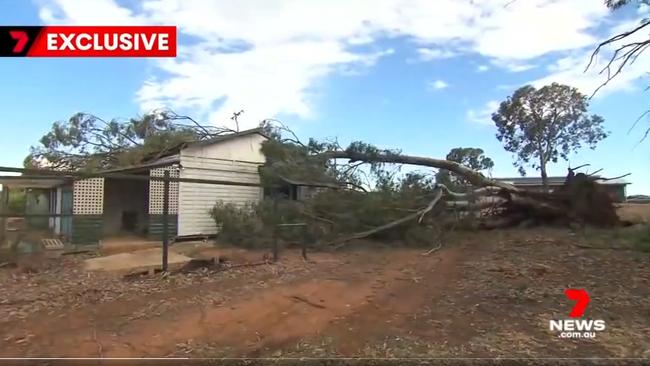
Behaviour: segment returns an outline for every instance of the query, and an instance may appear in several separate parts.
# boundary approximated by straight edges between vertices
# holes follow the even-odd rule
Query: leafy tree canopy
[[[26,168],[47,168],[59,170],[88,170],[107,169],[134,165],[163,156],[175,147],[184,142],[211,138],[224,133],[235,132],[230,129],[202,126],[189,117],[178,115],[170,110],[152,112],[143,116],[123,121],[115,119],[108,121],[87,113],[77,113],[67,120],[54,122],[50,131],[39,140],[39,144],[30,148],[30,152],[23,162]]]
[[[460,147],[450,150],[446,157],[446,160],[454,161],[466,166],[477,171],[491,170],[494,166],[492,159],[484,155],[484,151],[479,148],[464,148]],[[436,182],[444,184],[453,190],[460,191],[464,191],[471,184],[465,178],[452,173],[447,170],[441,169],[436,175]]]
[[[525,166],[530,165],[541,172],[543,183],[547,185],[546,167],[548,162],[557,162],[559,158],[566,160],[569,154],[581,148],[584,144],[593,149],[597,143],[609,135],[603,128],[604,119],[600,116],[587,114],[588,99],[575,88],[556,83],[537,89],[530,85],[522,87],[500,104],[498,111],[493,114],[492,118],[498,130],[496,137],[503,143],[506,150],[516,154],[515,166],[519,168],[520,174],[525,175]]]

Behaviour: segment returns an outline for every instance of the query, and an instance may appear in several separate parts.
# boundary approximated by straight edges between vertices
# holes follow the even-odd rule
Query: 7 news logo
[[[606,330],[605,320],[581,319],[590,301],[588,293],[583,289],[566,289],[565,294],[567,298],[576,302],[569,314],[570,319],[550,320],[549,325],[551,331],[556,331],[560,332],[558,336],[561,338],[595,338],[597,332]]]
[[[16,27],[4,26],[0,26],[0,57],[23,57],[28,56],[28,52],[30,48],[34,43],[40,32],[44,27],[40,26],[22,26]]]
[[[0,57],[176,57],[177,39],[177,31],[175,26],[0,26]]]

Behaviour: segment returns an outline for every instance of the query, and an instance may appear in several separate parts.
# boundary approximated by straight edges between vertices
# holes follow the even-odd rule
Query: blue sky
[[[20,166],[29,148],[58,120],[65,120],[78,111],[89,112],[105,118],[128,118],[156,108],[169,107],[210,124],[225,125],[233,111],[244,110],[243,127],[254,127],[262,118],[280,118],[302,137],[337,138],[343,143],[359,139],[387,148],[397,148],[409,154],[443,157],[452,147],[482,147],[496,162],[493,176],[516,176],[511,157],[497,141],[489,116],[500,102],[518,87],[529,83],[539,86],[555,81],[572,84],[588,95],[604,80],[594,69],[583,72],[594,44],[615,32],[636,23],[649,9],[629,8],[613,15],[597,0],[571,0],[483,1],[443,0],[435,2],[414,0],[302,1],[231,1],[165,0],[127,1],[105,0],[47,0],[25,1],[0,0],[0,23],[6,25],[59,24],[104,25],[166,24],[179,26],[180,55],[175,59],[0,59],[0,96],[3,108],[0,165]],[[592,100],[591,112],[602,115],[611,134],[595,151],[583,150],[571,157],[571,164],[592,163],[592,169],[602,168],[605,175],[613,176],[631,172],[629,193],[650,193],[650,141],[638,144],[647,120],[628,134],[636,118],[648,107],[649,51]],[[551,165],[550,174],[565,174],[567,162]]]

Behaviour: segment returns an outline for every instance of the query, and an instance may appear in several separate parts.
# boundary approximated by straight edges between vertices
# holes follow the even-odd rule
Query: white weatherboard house
[[[154,239],[160,238],[162,229],[163,191],[163,181],[157,181],[117,179],[108,177],[81,180],[66,184],[63,180],[54,182],[48,187],[50,200],[50,213],[70,213],[74,215],[50,219],[50,226],[56,234],[64,235],[73,243],[93,243],[110,236],[127,233]],[[162,156],[141,165],[109,172],[162,176],[167,169],[172,177],[207,179],[251,183],[260,183],[259,167],[265,163],[265,158],[261,151],[261,145],[267,138],[259,128],[221,136],[208,140],[185,143]],[[243,205],[250,202],[256,202],[263,198],[263,191],[260,187],[206,184],[202,183],[170,182],[169,228],[171,237],[205,236],[215,234],[217,230],[214,220],[209,216],[209,211],[218,200]]]

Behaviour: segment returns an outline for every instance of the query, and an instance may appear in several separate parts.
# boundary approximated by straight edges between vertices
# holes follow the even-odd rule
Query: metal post
[[[305,226],[303,226],[304,233],[308,235],[302,235],[301,246],[301,252],[302,256],[305,261],[308,260],[307,255],[307,247],[308,243],[307,242],[312,240],[311,235],[311,231],[310,233],[309,228],[306,224]]]
[[[275,220],[273,220],[273,262],[277,262],[279,258],[279,246],[278,239],[279,241],[278,234],[279,228],[278,224],[275,223]],[[274,211],[277,216],[278,204],[278,198],[276,193],[273,197],[273,203]]]
[[[169,197],[170,173],[167,169],[164,172],[164,182],[163,205],[162,240],[163,244],[162,259],[162,271],[167,273],[168,267],[168,248],[169,244],[168,231],[169,201]]]
[[[3,188],[0,192],[0,213],[4,214],[8,212],[9,187],[3,184]],[[5,240],[6,236],[6,224],[7,220],[5,218],[3,214],[0,218],[0,247],[4,245]]]

